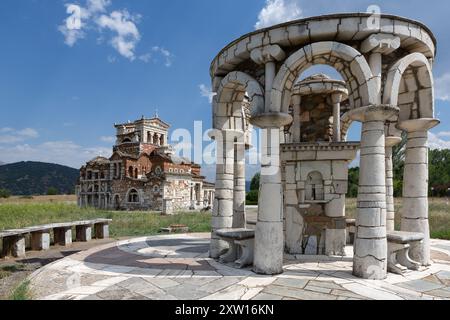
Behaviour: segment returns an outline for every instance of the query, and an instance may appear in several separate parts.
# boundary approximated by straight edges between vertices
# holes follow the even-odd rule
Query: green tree
[[[251,191],[247,193],[246,200],[246,204],[249,205],[257,205],[258,203],[258,197],[259,191],[255,190],[251,190]]]
[[[54,195],[58,195],[59,193],[58,189],[54,187],[49,187],[47,191],[47,195],[51,196]]]
[[[0,189],[0,198],[9,198],[11,196],[11,192],[9,190],[5,189]]]
[[[351,168],[349,169],[348,178],[348,191],[347,196],[350,198],[356,198],[358,194],[359,174],[359,167],[354,167],[356,168]]]
[[[256,173],[258,174],[255,174],[251,181],[250,186],[250,190],[252,191],[259,190],[260,184],[260,173]]]

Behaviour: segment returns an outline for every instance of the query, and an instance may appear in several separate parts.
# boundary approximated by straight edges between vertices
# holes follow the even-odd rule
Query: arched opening
[[[165,139],[164,135],[161,135],[160,139],[160,143],[158,143],[162,146],[166,145],[165,144]]]
[[[135,168],[134,177],[135,178],[137,179],[138,177],[138,170],[139,169]]]
[[[271,95],[271,103],[270,110],[274,112],[287,112],[291,101],[291,93],[294,85],[297,79],[301,78],[303,73],[309,68],[315,65],[327,65],[335,69],[342,77],[346,83],[349,94],[349,100],[350,108],[356,108],[364,106],[373,105],[377,103],[377,87],[370,68],[367,62],[360,52],[350,46],[336,42],[329,41],[325,42],[318,42],[305,46],[290,56],[286,61],[274,79]]]
[[[309,174],[307,178],[306,184],[306,188],[305,199],[308,201],[323,201],[324,199],[324,181],[321,173],[317,171],[314,171]]]
[[[136,189],[131,189],[128,194],[128,202],[131,203],[139,203],[139,195]]]
[[[128,176],[132,178],[133,178],[133,175],[134,171],[132,166],[129,166],[128,171]]]
[[[132,142],[130,138],[124,138],[122,141],[122,143],[131,143]]]
[[[154,145],[158,145],[158,140],[159,142],[158,136],[159,135],[155,133],[153,136],[153,143]]]

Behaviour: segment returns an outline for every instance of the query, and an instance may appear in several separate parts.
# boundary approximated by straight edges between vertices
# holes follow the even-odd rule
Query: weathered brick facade
[[[174,155],[171,146],[167,144],[167,140],[169,125],[157,117],[150,119],[142,119],[131,123],[116,125],[116,144],[113,148],[113,154],[110,158],[98,157],[90,161],[80,169],[79,185],[77,187],[78,204],[82,207],[90,206],[103,209],[118,210],[142,210],[161,211],[168,214],[173,212],[194,209],[200,209],[212,206],[214,197],[214,185],[206,182],[200,173],[201,167],[187,160]]]

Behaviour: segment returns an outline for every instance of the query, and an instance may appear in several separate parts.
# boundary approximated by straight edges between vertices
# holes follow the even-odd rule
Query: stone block
[[[355,244],[354,248],[355,256],[362,257],[372,256],[379,260],[387,259],[387,242],[386,238],[380,239],[364,239],[358,238],[358,230],[355,239]]]
[[[62,246],[67,246],[72,244],[72,229],[69,227],[65,227],[63,228],[55,228],[54,231],[54,243]]]
[[[357,226],[376,227],[381,226],[382,224],[382,209],[378,208],[359,208],[357,211],[356,224]]]
[[[76,226],[76,241],[82,242],[86,242],[91,241],[92,237],[92,226],[88,225],[83,225],[81,226]]]
[[[36,251],[45,250],[49,250],[50,246],[50,232],[48,231],[39,231],[37,232],[32,232],[31,235],[31,246],[32,250]]]
[[[325,239],[325,254],[329,256],[345,256],[346,236],[346,232],[345,228],[343,229],[328,229],[326,230]]]
[[[94,225],[94,231],[96,239],[105,239],[109,238],[109,224],[102,223],[98,223]]]
[[[329,202],[325,205],[325,210],[326,216],[331,217],[344,217],[345,215],[345,196],[341,196],[334,199]]]
[[[303,254],[302,250],[303,228],[304,227],[303,218],[295,207],[288,206],[285,211],[286,222],[285,243],[286,247],[286,251],[291,254]]]
[[[3,245],[1,255],[1,257],[8,257],[23,258],[27,255],[25,254],[26,246],[25,235],[17,235],[15,236],[11,236],[3,238]]]

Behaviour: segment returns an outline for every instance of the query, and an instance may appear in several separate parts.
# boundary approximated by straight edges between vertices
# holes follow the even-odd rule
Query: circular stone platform
[[[41,268],[29,277],[32,293],[36,299],[85,299],[90,300],[147,299],[158,300],[179,299],[188,300],[205,299],[242,300],[297,299],[301,300],[394,299],[450,299],[450,241],[432,240],[432,256],[434,263],[428,269],[416,272],[410,272],[403,276],[391,274],[384,281],[360,279],[352,276],[352,268],[351,247],[347,248],[349,256],[340,258],[309,256],[286,256],[284,265],[285,273],[277,276],[258,276],[249,269],[238,270],[208,258],[209,234],[190,234],[159,236],[133,239],[100,246],[65,258]]]

